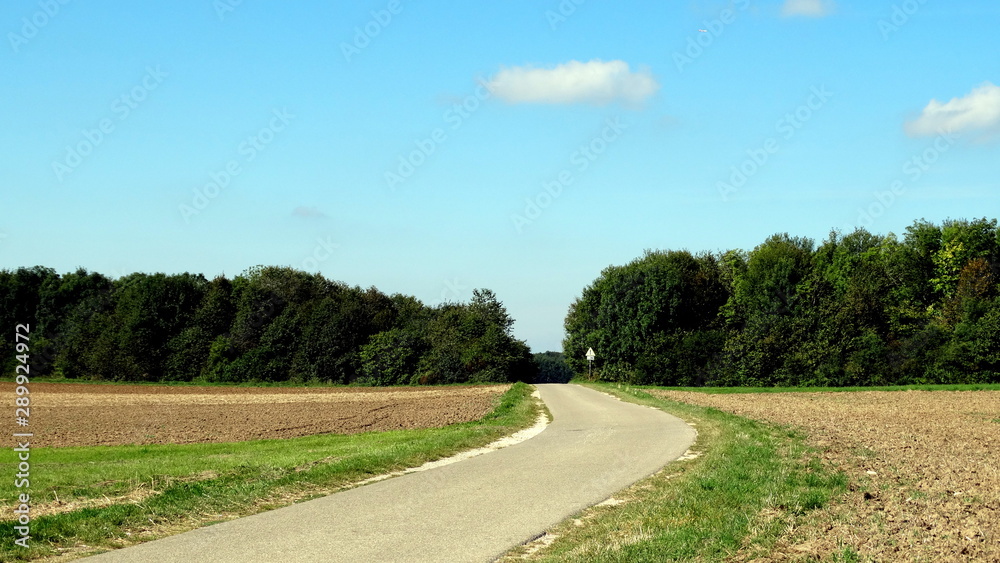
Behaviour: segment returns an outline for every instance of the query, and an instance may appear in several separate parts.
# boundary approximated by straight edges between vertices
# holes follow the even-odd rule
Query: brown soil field
[[[31,383],[30,428],[16,427],[12,418],[6,424],[10,432],[33,432],[32,447],[43,447],[220,442],[286,438],[325,433],[350,434],[365,432],[438,427],[478,419],[491,411],[498,397],[510,388],[506,385],[405,388],[261,388]],[[0,404],[14,405],[14,392],[0,392]]]
[[[945,392],[933,391],[732,394],[724,395],[668,391],[650,391],[655,395],[688,403],[713,407],[749,418],[801,429],[824,459],[847,474],[851,484],[843,498],[811,514],[787,533],[767,558],[740,556],[737,560],[773,561],[830,559],[851,548],[865,561],[1000,561],[1000,391]]]

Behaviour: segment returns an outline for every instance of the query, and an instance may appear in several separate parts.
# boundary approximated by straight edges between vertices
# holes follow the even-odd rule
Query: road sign
[[[592,348],[588,348],[588,350],[586,353],[586,357],[588,361],[588,378],[593,380],[592,371],[593,362],[596,356],[595,352]]]

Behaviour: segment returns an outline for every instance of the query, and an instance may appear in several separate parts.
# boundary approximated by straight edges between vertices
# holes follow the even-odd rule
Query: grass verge
[[[353,435],[317,435],[293,439],[207,444],[53,448],[36,448],[31,451],[31,486],[32,512],[30,548],[15,546],[14,520],[0,520],[0,561],[26,561],[64,553],[80,555],[121,547],[329,494],[370,477],[414,466],[486,444],[535,422],[539,410],[528,385],[517,383],[501,397],[493,411],[481,420],[434,429],[396,431]],[[0,495],[10,507],[19,491],[11,479],[0,481]],[[0,470],[13,477],[16,471],[14,463],[1,463]]]
[[[552,529],[542,543],[547,545],[532,553],[533,546],[523,546],[509,553],[506,560],[639,562],[646,561],[714,561],[734,557],[749,560],[769,553],[784,531],[809,512],[819,508],[846,490],[847,480],[843,474],[823,465],[815,452],[806,446],[802,435],[711,409],[656,398],[640,389],[620,387],[612,384],[587,384],[593,388],[619,396],[625,400],[662,409],[694,425],[699,434],[692,451],[699,455],[671,463],[662,471],[615,495],[616,503],[594,506]]]

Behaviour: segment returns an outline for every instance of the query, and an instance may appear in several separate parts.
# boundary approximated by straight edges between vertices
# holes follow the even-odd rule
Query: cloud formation
[[[786,17],[794,16],[817,17],[824,17],[832,13],[836,5],[833,0],[785,0],[782,10],[782,15]]]
[[[905,132],[912,137],[921,137],[932,136],[945,132],[959,133],[966,131],[1000,132],[1000,88],[988,81],[975,88],[966,96],[952,99],[945,104],[933,98],[917,118],[905,124]]]
[[[627,62],[616,60],[605,62],[596,59],[588,62],[572,61],[549,68],[519,67],[501,68],[489,83],[489,87],[495,96],[508,103],[579,104],[605,105],[618,101],[637,106],[658,91],[660,86],[648,70],[631,71]]]

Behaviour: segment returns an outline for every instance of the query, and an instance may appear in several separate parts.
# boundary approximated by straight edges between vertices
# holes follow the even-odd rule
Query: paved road
[[[247,563],[265,561],[373,561],[489,561],[588,506],[601,502],[617,491],[650,474],[682,455],[693,441],[695,432],[680,420],[655,409],[629,404],[577,385],[544,384],[537,387],[554,420],[543,433],[525,442],[440,468],[405,475],[295,505],[223,523],[90,558],[94,561]]]

